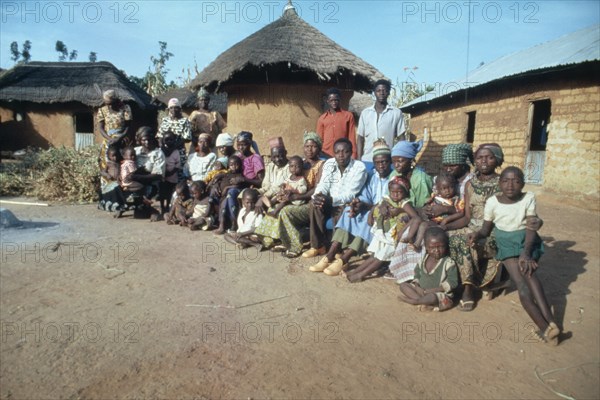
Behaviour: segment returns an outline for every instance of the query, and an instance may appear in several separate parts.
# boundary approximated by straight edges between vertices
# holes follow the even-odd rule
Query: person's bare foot
[[[226,233],[226,230],[224,226],[219,226],[219,228],[213,232],[216,235],[222,235]]]
[[[350,283],[357,283],[363,281],[363,278],[361,274],[357,273],[353,273],[351,274],[347,274],[346,277]]]

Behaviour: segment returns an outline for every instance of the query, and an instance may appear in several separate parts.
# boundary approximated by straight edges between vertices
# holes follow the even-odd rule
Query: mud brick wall
[[[551,112],[542,187],[548,190],[576,197],[583,200],[598,201],[600,161],[600,85],[593,77],[538,80],[530,83],[521,82],[517,85],[499,85],[486,90],[481,90],[465,100],[464,94],[440,105],[430,105],[411,113],[410,130],[421,138],[425,128],[429,132],[431,140],[419,163],[431,174],[437,173],[441,164],[441,151],[446,144],[466,142],[468,112],[477,111],[473,146],[488,142],[495,142],[501,145],[505,154],[505,167],[511,165],[524,166],[529,145],[531,106],[532,102],[547,99],[551,100]]]

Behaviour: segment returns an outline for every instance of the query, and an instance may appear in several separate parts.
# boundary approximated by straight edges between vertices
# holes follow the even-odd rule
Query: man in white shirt
[[[352,159],[352,145],[349,139],[341,138],[334,143],[334,158],[327,160],[323,166],[321,178],[315,189],[309,208],[310,232],[310,238],[311,248],[303,253],[303,257],[312,257],[324,254],[326,250],[326,222],[331,216],[336,220],[343,210],[344,206],[351,202],[357,195],[365,184],[367,177],[366,167],[363,162]]]
[[[374,92],[376,99],[374,105],[363,110],[359,120],[357,136],[357,156],[360,161],[372,162],[373,143],[380,138],[384,138],[390,148],[394,146],[394,139],[405,133],[405,127],[402,113],[399,109],[388,104],[387,100],[390,94],[391,84],[388,80],[380,80],[375,83]]]

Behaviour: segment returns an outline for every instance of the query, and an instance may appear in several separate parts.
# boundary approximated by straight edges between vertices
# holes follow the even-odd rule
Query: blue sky
[[[468,49],[468,70],[507,54],[547,41],[600,22],[600,1],[444,1],[438,2],[406,1],[294,1],[302,18],[341,45],[373,65],[394,82],[406,80],[411,70],[419,84],[441,85],[466,76]],[[267,0],[241,1],[63,1],[27,2],[2,0],[0,4],[0,67],[9,68],[14,64],[10,57],[10,43],[16,41],[21,45],[27,39],[32,42],[32,59],[38,61],[57,61],[58,55],[54,50],[56,40],[63,40],[70,50],[78,49],[78,61],[87,61],[89,51],[96,51],[99,60],[108,61],[130,74],[140,76],[150,67],[150,56],[158,54],[158,41],[166,41],[174,56],[167,64],[170,80],[187,74],[181,71],[196,64],[200,70],[231,46],[279,17],[287,1]]]

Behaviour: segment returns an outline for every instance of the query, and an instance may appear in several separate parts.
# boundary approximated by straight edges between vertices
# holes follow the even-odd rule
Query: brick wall
[[[517,84],[498,86],[474,94],[464,102],[464,94],[458,99],[438,106],[432,105],[425,109],[415,111],[411,113],[410,130],[421,138],[426,128],[432,138],[419,163],[433,174],[439,170],[442,149],[446,144],[464,142],[466,138],[468,112],[476,111],[476,121],[473,148],[484,142],[495,142],[501,145],[505,154],[505,166],[516,165],[523,168],[529,146],[530,107],[533,101],[547,99],[551,100],[551,113],[546,151],[546,160],[543,172],[543,188],[556,192],[598,202],[599,198],[600,152],[600,85],[592,77],[556,79],[541,79],[536,82],[521,82]]]

